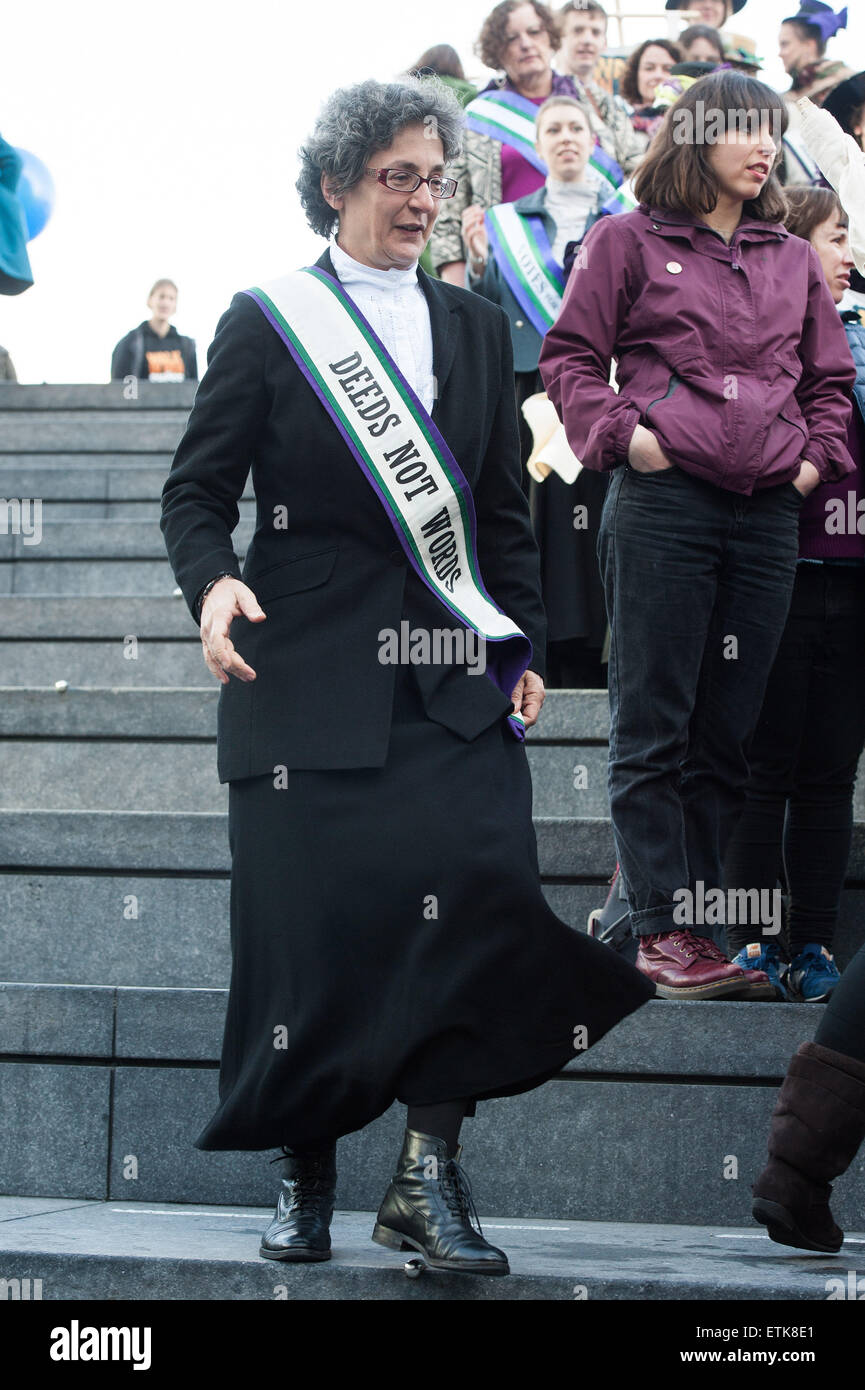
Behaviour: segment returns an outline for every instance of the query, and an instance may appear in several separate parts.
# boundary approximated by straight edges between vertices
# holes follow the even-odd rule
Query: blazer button
[[[399,566],[404,564],[406,559],[404,551],[399,547],[388,552],[389,558],[393,564]]]
[[[515,328],[522,328],[524,325],[524,321],[518,318],[515,322]]]

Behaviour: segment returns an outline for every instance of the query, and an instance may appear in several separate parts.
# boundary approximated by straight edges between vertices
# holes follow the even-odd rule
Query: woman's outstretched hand
[[[230,674],[244,681],[256,680],[256,673],[239,655],[228,636],[232,620],[237,616],[244,616],[254,623],[267,618],[252,590],[240,580],[227,576],[218,581],[206,596],[201,611],[200,630],[204,659],[208,668],[223,685],[228,684]]]

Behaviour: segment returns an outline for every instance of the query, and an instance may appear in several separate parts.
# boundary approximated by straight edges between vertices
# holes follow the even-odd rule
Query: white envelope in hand
[[[570,449],[564,427],[559,419],[554,406],[545,393],[537,393],[523,401],[522,413],[532,432],[533,440],[532,452],[526,466],[531,478],[540,483],[553,471],[567,483],[573,483],[583,466]]]

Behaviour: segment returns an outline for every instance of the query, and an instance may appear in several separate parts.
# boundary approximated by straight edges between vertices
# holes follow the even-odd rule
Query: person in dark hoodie
[[[111,365],[111,379],[116,380],[131,376],[150,381],[173,382],[198,379],[195,343],[191,337],[180,335],[170,321],[176,312],[178,287],[170,279],[160,279],[153,286],[146,302],[152,313],[151,319],[145,320],[118,342],[113,351]]]

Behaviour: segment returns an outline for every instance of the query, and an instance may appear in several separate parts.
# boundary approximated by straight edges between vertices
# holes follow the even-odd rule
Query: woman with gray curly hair
[[[259,1249],[265,1258],[307,1262],[329,1259],[338,1138],[370,1124],[397,1100],[409,1107],[402,1151],[372,1237],[388,1247],[416,1249],[438,1268],[506,1275],[507,1256],[484,1239],[459,1158],[459,1122],[481,1099],[532,1090],[644,1001],[654,990],[621,958],[570,929],[551,912],[540,890],[524,735],[543,702],[544,623],[536,552],[521,483],[509,324],[499,306],[425,275],[416,265],[443,203],[455,190],[445,167],[460,148],[459,102],[431,82],[367,82],[331,95],[301,153],[300,198],[312,228],[332,241],[315,264],[234,296],[207,354],[209,364],[164,488],[162,526],[176,579],[200,627],[205,663],[219,681],[218,776],[229,784],[232,974],[216,1111],[195,1142],[204,1150],[284,1149],[278,1208]],[[241,574],[230,540],[251,465],[258,522]]]

